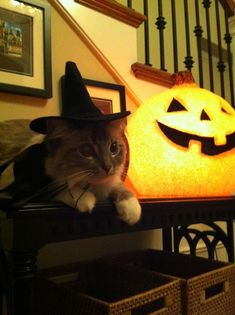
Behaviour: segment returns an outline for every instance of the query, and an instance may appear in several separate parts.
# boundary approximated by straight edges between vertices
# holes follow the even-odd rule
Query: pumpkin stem
[[[187,83],[195,83],[195,81],[191,72],[189,71],[179,71],[181,72],[174,73],[171,77],[174,84],[175,85],[179,85]]]

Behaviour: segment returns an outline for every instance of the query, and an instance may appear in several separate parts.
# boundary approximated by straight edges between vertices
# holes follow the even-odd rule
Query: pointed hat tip
[[[77,67],[76,63],[71,61],[67,61],[69,62],[66,62],[65,71],[65,77],[70,77],[72,75],[76,76],[76,80],[78,80],[78,77],[80,81],[83,81],[81,74]]]

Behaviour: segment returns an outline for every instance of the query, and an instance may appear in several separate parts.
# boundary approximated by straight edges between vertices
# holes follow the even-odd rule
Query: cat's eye
[[[118,153],[119,149],[118,143],[115,141],[111,143],[110,148],[110,152],[114,155],[116,155]]]
[[[90,157],[94,155],[94,151],[92,146],[89,144],[84,143],[86,144],[81,144],[78,148],[78,152],[85,157]]]

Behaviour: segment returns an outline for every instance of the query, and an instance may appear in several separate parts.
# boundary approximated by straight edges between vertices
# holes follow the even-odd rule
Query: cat
[[[126,147],[123,137],[126,121],[125,119],[121,119],[110,121],[84,123],[83,127],[81,122],[78,127],[70,121],[49,119],[47,123],[47,134],[45,138],[45,143],[49,153],[45,160],[45,169],[46,175],[56,181],[66,180],[68,187],[56,195],[54,199],[77,209],[81,212],[86,212],[91,213],[97,201],[103,200],[107,198],[111,198],[121,219],[131,225],[136,223],[141,218],[141,207],[136,197],[124,184],[122,180],[122,176],[125,171]]]

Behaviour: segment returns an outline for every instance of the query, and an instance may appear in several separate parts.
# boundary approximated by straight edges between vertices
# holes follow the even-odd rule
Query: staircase
[[[137,49],[137,39],[136,28],[133,26],[108,16],[102,13],[75,2],[72,0],[49,0],[50,3],[68,23],[89,48],[106,69],[112,76],[117,83],[125,86],[126,93],[137,107],[146,99],[153,95],[158,93],[166,89],[166,87],[152,82],[148,82],[141,79],[136,78],[134,73],[131,69],[131,65],[136,63],[138,54]]]
[[[167,72],[143,63],[137,62],[139,58],[137,35],[138,28],[146,21],[146,16],[113,0],[50,0],[50,2],[56,9],[73,28],[77,34],[87,45],[97,58],[105,67],[117,83],[126,86],[126,93],[132,100],[137,107],[140,104],[149,97],[162,91],[172,86],[171,78],[171,74],[174,70]],[[226,1],[219,1],[229,3],[232,11],[233,5],[232,0]],[[179,46],[185,43],[178,43]],[[198,74],[192,73],[198,77]],[[181,68],[178,70],[185,70]]]

